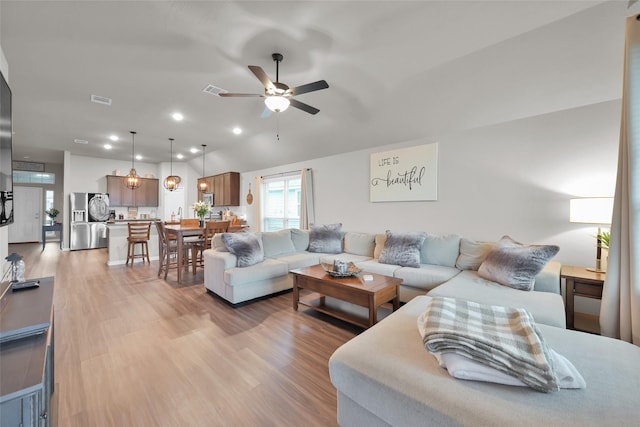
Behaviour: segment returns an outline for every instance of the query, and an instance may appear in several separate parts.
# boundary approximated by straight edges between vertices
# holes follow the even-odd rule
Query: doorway
[[[41,240],[42,224],[42,188],[36,187],[32,187],[14,186],[14,223],[9,226],[8,235],[9,233],[9,243],[39,242]]]

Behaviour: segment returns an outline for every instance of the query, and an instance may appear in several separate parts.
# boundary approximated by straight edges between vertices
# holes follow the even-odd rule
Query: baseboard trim
[[[288,293],[292,293],[293,289],[287,289],[270,294],[259,297],[252,299],[236,303],[232,303],[209,289],[205,287],[207,293],[225,303],[233,308],[237,308],[241,307],[260,301]]]

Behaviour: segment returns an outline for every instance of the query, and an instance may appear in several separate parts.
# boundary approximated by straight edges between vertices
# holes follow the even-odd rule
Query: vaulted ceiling
[[[174,151],[195,162],[200,154],[188,151],[206,144],[207,158],[222,170],[253,170],[360,149],[416,139],[435,140],[448,133],[619,99],[621,94],[625,17],[633,12],[626,1],[472,1],[281,1],[138,1],[1,1],[0,6],[0,42],[9,65],[9,80],[13,95],[14,159],[62,163],[64,150],[80,155],[122,160],[131,160],[130,130],[137,130],[136,149],[146,163],[169,161],[169,137],[175,138]],[[279,78],[291,87],[325,78],[330,88],[297,97],[321,111],[314,116],[293,108],[263,119],[264,105],[261,98],[223,98],[202,92],[208,84],[233,92],[261,93],[264,89],[246,65],[260,65],[275,81],[274,51],[284,55]],[[111,107],[90,102],[91,94],[113,99]],[[170,118],[176,110],[186,117],[179,123]],[[231,133],[234,126],[242,127],[242,135]],[[107,139],[113,133],[121,138],[116,143]],[[113,145],[112,150],[103,149],[105,142]]]

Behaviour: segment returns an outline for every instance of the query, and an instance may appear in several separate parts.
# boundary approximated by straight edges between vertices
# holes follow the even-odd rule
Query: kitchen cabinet
[[[212,192],[215,196],[214,203],[214,207],[233,206],[240,206],[240,174],[237,172],[228,172],[225,173],[199,179],[198,182],[205,180],[207,181],[208,189],[207,193]],[[198,193],[198,200],[202,200],[202,193]]]
[[[107,190],[110,200],[110,206],[119,207],[125,206],[146,207],[157,207],[159,203],[159,180],[155,178],[141,178],[141,183],[140,187],[134,190],[127,188],[124,184],[125,177],[119,176],[107,175]]]

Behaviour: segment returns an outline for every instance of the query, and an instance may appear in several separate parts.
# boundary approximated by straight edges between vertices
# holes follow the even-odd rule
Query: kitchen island
[[[114,222],[107,223],[108,235],[108,266],[121,265],[126,263],[128,250],[128,244],[127,240],[128,234],[128,222],[151,222],[150,238],[148,244],[150,261],[159,260],[159,245],[157,229],[155,223],[158,219],[143,219],[139,220],[135,219],[133,220],[117,220]],[[138,251],[139,247],[135,249]]]

